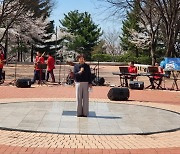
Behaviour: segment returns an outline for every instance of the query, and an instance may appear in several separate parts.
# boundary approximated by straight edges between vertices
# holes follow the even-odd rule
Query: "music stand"
[[[119,68],[119,72],[120,70],[121,75],[119,75],[120,79],[120,85],[123,87],[128,87],[128,80],[127,82],[128,77],[127,73],[129,73],[128,67],[120,66]]]
[[[44,81],[42,83],[42,71],[45,69],[47,69],[47,64],[43,63],[39,63],[38,62],[37,67],[39,70],[39,84],[43,85],[41,84],[43,83],[47,85]]]

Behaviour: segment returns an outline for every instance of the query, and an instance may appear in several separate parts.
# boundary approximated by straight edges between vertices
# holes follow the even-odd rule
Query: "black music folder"
[[[129,67],[119,67],[120,74],[121,73],[129,73],[128,68]]]
[[[47,64],[43,63],[43,64],[40,63],[37,65],[38,69],[46,69],[47,68]]]
[[[154,66],[150,66],[149,68],[148,66],[147,72],[153,74],[158,73],[158,67]]]

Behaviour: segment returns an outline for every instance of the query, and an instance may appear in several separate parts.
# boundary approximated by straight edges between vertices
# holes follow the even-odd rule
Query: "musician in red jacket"
[[[40,83],[40,79],[42,76],[43,75],[39,73],[42,73],[42,71],[38,66],[38,64],[44,64],[45,63],[43,55],[41,52],[37,51],[36,55],[37,53],[37,56],[35,58],[34,65],[34,69],[35,67],[34,72],[34,76],[32,82],[32,84],[35,83],[35,82],[38,78],[39,82],[37,83]]]
[[[134,61],[132,61],[129,63],[128,72],[130,73],[137,74],[137,68],[138,67],[134,66]],[[136,77],[137,76],[133,76],[129,75],[131,76],[125,76],[125,83],[127,88],[128,86],[128,79],[130,79],[130,81],[133,81]]]
[[[49,73],[51,76],[53,84],[55,82],[55,78],[53,70],[55,69],[55,59],[53,58],[51,53],[48,53],[47,66],[47,74],[46,81],[48,81],[49,77]]]
[[[159,83],[157,85],[157,89],[159,89],[162,82],[162,76],[158,75],[159,74],[162,74],[163,72],[163,68],[158,65],[160,64],[156,63],[155,62],[155,67],[158,67],[158,72],[154,74],[157,74],[157,75],[155,75],[149,79],[151,84],[152,89],[155,89],[154,81],[157,80],[155,81],[159,81]]]

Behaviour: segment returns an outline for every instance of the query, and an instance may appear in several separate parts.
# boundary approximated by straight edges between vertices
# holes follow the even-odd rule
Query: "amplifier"
[[[144,88],[144,82],[140,81],[130,81],[129,84],[130,89],[132,89],[143,90]]]
[[[99,77],[95,77],[93,81],[92,82],[93,85],[103,86],[105,81],[106,80],[102,77],[97,78]]]
[[[21,88],[30,88],[31,86],[31,79],[17,79],[16,83],[16,87]]]

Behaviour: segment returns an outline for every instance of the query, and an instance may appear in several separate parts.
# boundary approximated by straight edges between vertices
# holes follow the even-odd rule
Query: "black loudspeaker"
[[[5,72],[6,71],[2,70],[2,79],[5,80]]]
[[[99,77],[95,77],[95,79],[93,81],[93,85],[103,86],[105,81],[106,80],[102,77],[97,78]]]
[[[130,81],[129,84],[130,89],[132,89],[143,90],[144,88],[144,82],[140,81]]]
[[[30,88],[31,86],[31,79],[17,79],[16,83],[16,87],[21,88]]]
[[[111,88],[108,93],[107,95],[110,100],[119,101],[127,101],[129,97],[130,93],[129,95],[129,89],[126,87],[122,87],[124,88]]]

